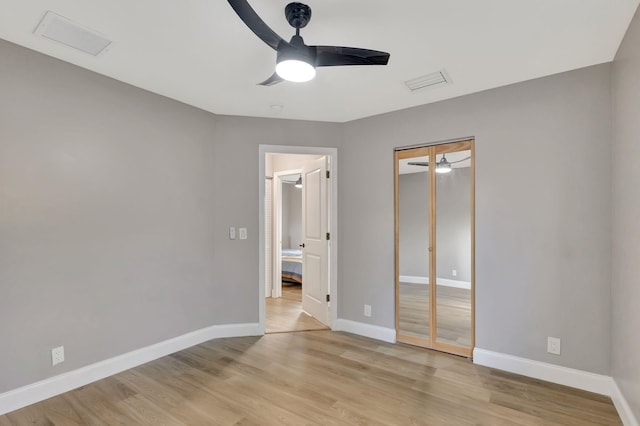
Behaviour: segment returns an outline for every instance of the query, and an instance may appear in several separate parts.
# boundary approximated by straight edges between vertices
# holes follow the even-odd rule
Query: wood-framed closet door
[[[426,347],[432,347],[431,311],[432,307],[432,297],[429,287],[431,256],[430,250],[431,232],[430,221],[431,213],[429,207],[430,190],[428,175],[429,165],[431,161],[431,148],[425,147],[395,152],[395,219],[396,307],[396,328],[397,340],[401,342]],[[411,163],[423,164],[417,167]]]
[[[464,356],[471,357],[475,341],[475,273],[474,214],[475,208],[473,139],[456,142],[396,151],[395,156],[396,298],[396,332],[398,341]]]

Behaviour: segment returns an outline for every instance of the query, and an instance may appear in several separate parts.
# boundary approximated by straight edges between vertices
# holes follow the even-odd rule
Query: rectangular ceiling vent
[[[90,55],[97,56],[104,52],[113,42],[95,31],[79,25],[66,18],[48,10],[34,31],[35,34],[81,51]]]
[[[451,80],[448,75],[445,69],[439,71],[425,75],[409,80],[405,81],[405,84],[409,90],[413,93],[420,92],[427,89],[431,89],[444,86],[450,84]]]

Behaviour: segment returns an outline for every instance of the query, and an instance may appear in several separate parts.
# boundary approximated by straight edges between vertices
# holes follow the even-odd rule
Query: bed
[[[299,249],[284,249],[283,247],[281,256],[282,264],[282,281],[283,285],[302,284],[302,251]]]

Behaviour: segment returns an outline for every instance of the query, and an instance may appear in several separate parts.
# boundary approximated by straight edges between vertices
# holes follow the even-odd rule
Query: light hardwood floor
[[[323,330],[328,329],[321,322],[303,312],[302,307],[301,285],[296,285],[292,286],[283,286],[282,298],[266,298],[266,333],[276,333],[298,331]]]
[[[470,290],[437,285],[437,331],[438,341],[465,346],[469,346],[471,339],[471,305]],[[429,296],[430,286],[423,284],[410,284],[401,282],[399,290],[400,297],[399,304],[399,327],[402,333],[418,337],[429,338]]]
[[[620,425],[620,421],[610,400],[605,397],[474,365],[463,358],[400,344],[390,344],[344,333],[325,331],[284,333],[253,337],[216,339],[176,353],[64,394],[0,417],[0,425],[135,425],[139,424],[192,425],[579,425]]]

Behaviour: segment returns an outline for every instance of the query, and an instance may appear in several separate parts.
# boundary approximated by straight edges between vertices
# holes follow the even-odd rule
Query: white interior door
[[[265,293],[265,297],[270,297],[272,293],[273,283],[273,217],[272,202],[273,198],[272,183],[272,179],[265,179],[264,215],[265,225]]]
[[[306,162],[303,167],[303,189],[302,196],[303,200],[302,213],[303,267],[302,304],[303,310],[324,324],[330,326],[330,321],[328,297],[329,293],[328,254],[328,237],[327,190],[328,186],[326,156],[319,159]]]

